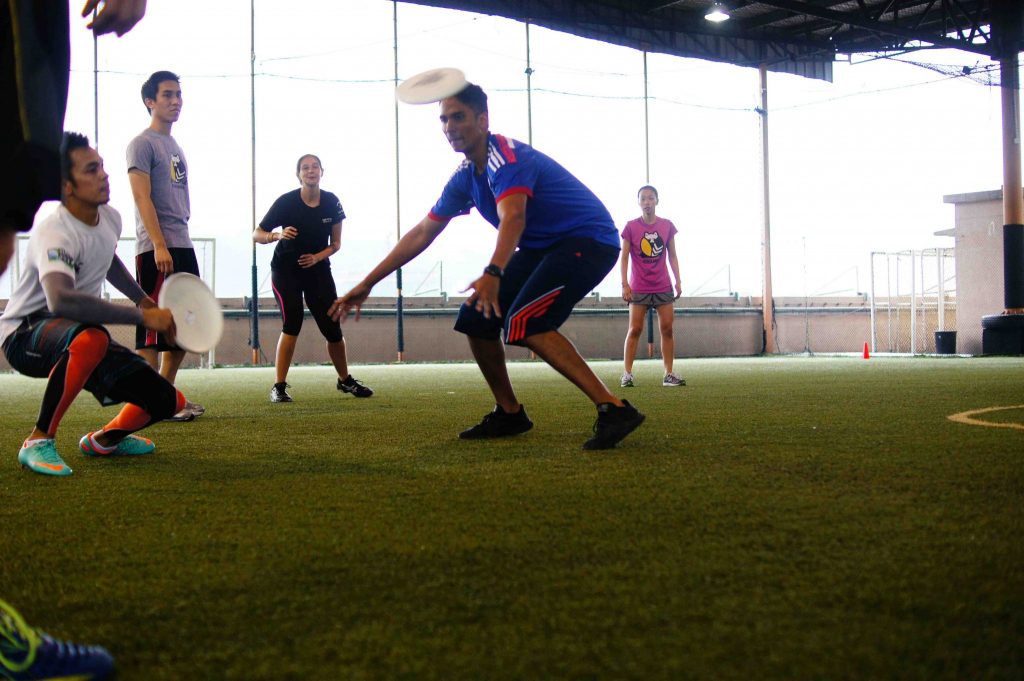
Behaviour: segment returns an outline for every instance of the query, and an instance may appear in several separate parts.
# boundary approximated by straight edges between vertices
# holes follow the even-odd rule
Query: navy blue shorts
[[[21,374],[36,378],[47,378],[53,368],[67,351],[71,343],[78,334],[89,328],[98,329],[109,336],[107,330],[100,325],[83,323],[43,314],[29,316],[4,342],[3,351],[10,365]],[[114,404],[123,400],[111,397],[111,392],[120,381],[139,371],[153,371],[148,363],[140,356],[111,339],[104,357],[89,376],[84,387],[104,406]]]
[[[592,239],[578,237],[563,240],[545,249],[520,249],[516,251],[505,269],[499,291],[499,305],[505,318],[486,318],[472,306],[463,303],[453,329],[473,337],[495,340],[501,333],[506,344],[525,345],[524,340],[530,336],[558,329],[570,315],[575,305],[599,285],[620,257],[621,249],[602,244]]]
[[[282,315],[282,333],[294,336],[299,335],[304,319],[303,299],[326,341],[332,343],[340,342],[343,337],[340,323],[332,320],[328,314],[328,310],[338,297],[331,269],[328,263],[322,262],[310,268],[292,267],[272,268],[272,287]]]
[[[155,254],[153,250],[136,255],[136,279],[143,291],[156,302],[162,286],[167,276],[158,271],[155,264]],[[136,349],[152,348],[158,351],[179,350],[178,346],[168,343],[164,335],[140,325],[136,327]],[[169,248],[173,266],[173,273],[183,272],[200,276],[198,264],[194,249],[190,248]]]

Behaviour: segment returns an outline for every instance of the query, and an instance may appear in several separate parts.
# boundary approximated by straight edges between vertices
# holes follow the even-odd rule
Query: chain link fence
[[[950,352],[952,348],[944,343],[955,338],[956,318],[956,289],[954,248],[933,248],[929,249],[871,253],[871,345],[873,351],[900,353],[929,353],[939,351]]]

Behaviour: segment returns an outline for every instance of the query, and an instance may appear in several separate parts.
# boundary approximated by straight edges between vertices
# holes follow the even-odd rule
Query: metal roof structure
[[[768,70],[832,81],[832,65],[838,54],[891,53],[940,48],[954,48],[998,59],[1019,53],[1024,36],[1024,0],[718,0],[402,0],[409,3],[504,17],[559,31],[645,51],[755,67],[765,64]],[[715,3],[729,14],[729,20],[714,24],[704,18]]]

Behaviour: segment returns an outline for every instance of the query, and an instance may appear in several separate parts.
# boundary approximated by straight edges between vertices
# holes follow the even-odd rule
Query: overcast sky
[[[933,232],[953,227],[953,207],[942,202],[946,194],[996,189],[1001,185],[999,89],[890,60],[835,65],[833,83],[769,74],[771,206],[774,286],[777,297],[868,290],[869,253],[954,245]],[[659,213],[677,223],[684,295],[731,291],[757,296],[761,289],[761,145],[757,70],[654,54],[648,55],[650,178],[645,176],[643,54],[533,27],[531,37],[533,144],[579,176],[605,202],[619,226],[639,215],[635,190],[649,180],[662,192]],[[446,145],[434,105],[399,108],[400,207],[396,195],[394,70],[392,3],[385,0],[305,0],[289,3],[256,1],[256,221],[279,195],[297,187],[294,162],[304,153],[318,153],[326,167],[322,187],[339,195],[346,211],[341,251],[331,261],[341,293],[360,279],[395,243],[397,229],[407,230],[426,214],[461,158]],[[126,236],[135,232],[124,154],[127,142],[149,123],[138,89],[149,73],[163,68],[181,75],[184,109],[173,131],[188,158],[193,237],[216,239],[216,293],[223,297],[249,294],[253,215],[250,140],[250,5],[248,0],[150,0],[147,16],[128,36],[99,39],[99,147],[111,175],[112,205],[123,214]],[[436,66],[457,66],[490,93],[491,131],[528,141],[525,27],[505,19],[398,4],[399,72],[401,79]],[[493,249],[495,231],[475,215],[454,220],[429,250],[405,270],[405,294],[455,293],[476,277]],[[93,41],[83,22],[73,19],[73,73],[66,127],[94,135]],[[975,55],[942,50],[910,57],[945,64],[976,64]],[[257,247],[260,294],[268,295],[271,246]],[[619,294],[617,269],[598,289],[603,296]],[[393,277],[374,289],[377,295],[394,295]],[[7,275],[0,279],[0,296],[10,289]],[[71,0],[74,18],[82,0]]]

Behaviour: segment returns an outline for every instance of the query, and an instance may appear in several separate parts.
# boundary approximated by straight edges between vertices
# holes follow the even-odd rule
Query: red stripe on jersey
[[[510,318],[507,342],[519,341],[525,336],[526,324],[529,319],[540,316],[545,313],[564,288],[563,286],[541,296],[523,307]]]
[[[499,147],[500,152],[507,162],[513,163],[517,160],[516,155],[511,145],[506,137],[495,134],[495,139]]]
[[[158,301],[160,291],[165,280],[165,275],[158,271],[155,283],[154,290],[147,293],[153,300]],[[159,343],[159,336],[157,332],[146,328],[144,339],[144,345],[148,347]],[[139,259],[143,256],[139,255],[136,259]]]
[[[496,204],[501,202],[505,198],[511,195],[518,194],[526,194],[528,198],[533,198],[533,193],[530,188],[522,186],[518,186],[510,188],[503,192],[497,197],[495,199]]]

